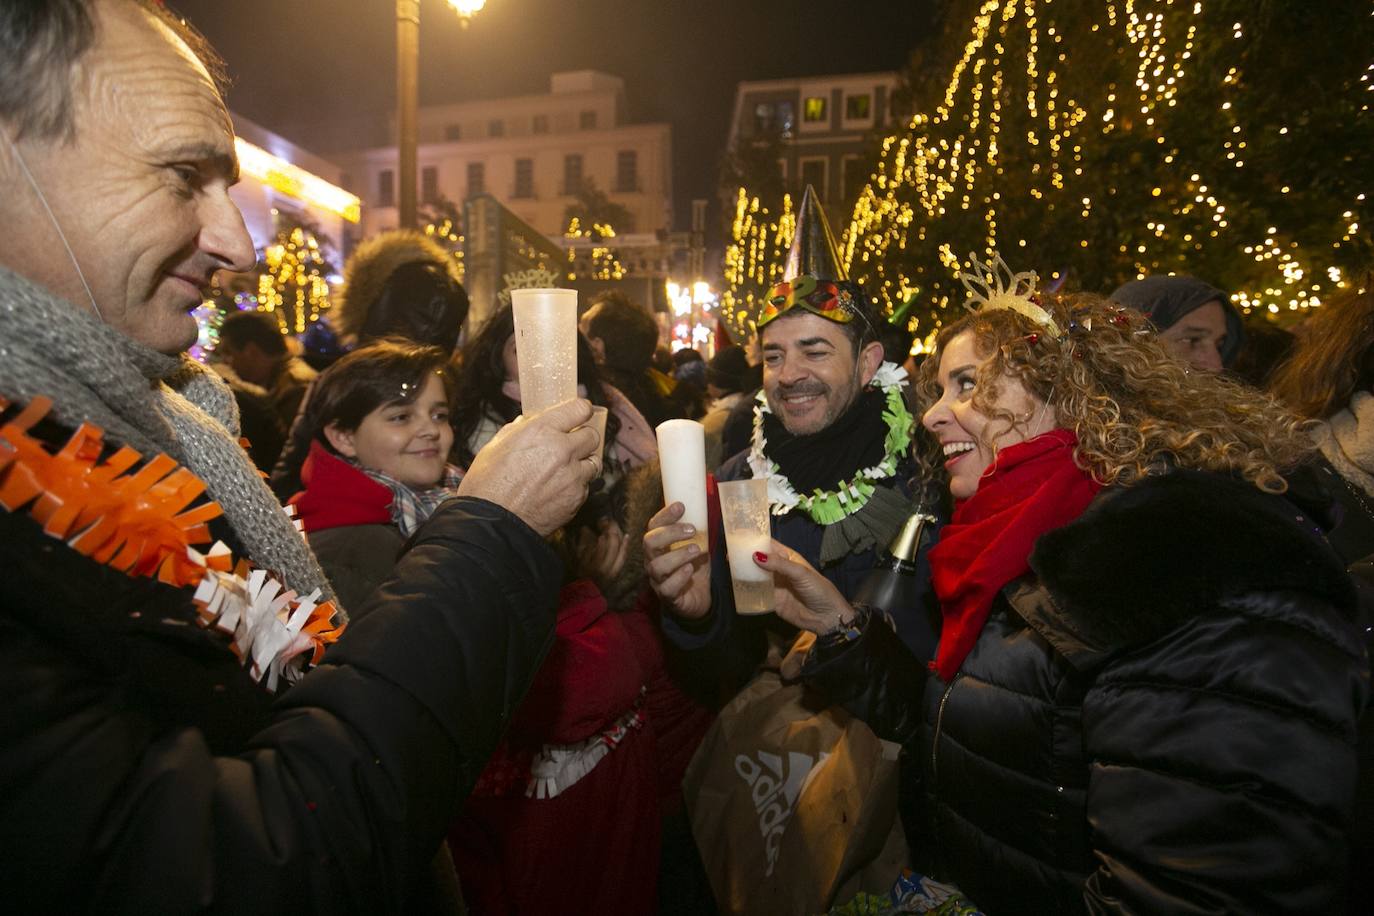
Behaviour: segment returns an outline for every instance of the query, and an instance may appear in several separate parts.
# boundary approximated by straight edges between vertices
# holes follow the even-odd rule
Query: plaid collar
[[[359,467],[367,476],[390,489],[393,497],[389,507],[392,520],[404,538],[408,538],[429,518],[442,502],[457,495],[457,487],[463,476],[462,470],[452,464],[446,465],[444,474],[439,483],[433,487],[419,491],[378,471]]]

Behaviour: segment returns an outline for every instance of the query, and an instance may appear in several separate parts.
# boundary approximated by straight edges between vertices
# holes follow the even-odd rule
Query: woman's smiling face
[[[973,398],[979,369],[988,357],[978,354],[975,336],[971,331],[955,335],[941,351],[936,382],[941,397],[923,414],[922,423],[940,442],[944,456],[944,466],[949,474],[951,494],[957,499],[967,499],[976,491],[983,475],[991,466],[999,450],[1048,432],[1056,426],[1055,413],[1042,400],[1026,389],[1019,379],[1006,374],[997,384],[998,393],[990,406],[1013,415],[1013,423],[1001,417],[989,417],[974,407]]]

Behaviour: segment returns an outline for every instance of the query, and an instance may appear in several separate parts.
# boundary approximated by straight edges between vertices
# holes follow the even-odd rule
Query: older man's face
[[[0,213],[8,214],[7,231],[16,234],[0,261],[88,310],[93,296],[104,321],[129,337],[165,353],[181,352],[195,341],[198,329],[191,314],[218,268],[249,269],[256,256],[238,210],[226,192],[237,176],[232,131],[224,105],[204,68],[181,41],[129,2],[98,2],[98,42],[76,69],[73,79],[75,135],[72,141],[25,138],[17,144],[61,227],[90,288],[90,296],[32,189],[9,167],[0,186]],[[11,152],[0,145],[0,158]]]

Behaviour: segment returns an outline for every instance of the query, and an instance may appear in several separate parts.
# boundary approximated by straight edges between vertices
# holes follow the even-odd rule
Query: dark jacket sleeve
[[[307,539],[343,607],[355,615],[364,608],[372,591],[392,573],[405,542],[398,530],[392,525],[373,524],[344,526],[310,533]]]
[[[711,703],[718,702],[719,696],[730,697],[752,677],[766,650],[763,628],[768,624],[759,618],[743,619],[736,613],[723,529],[713,482],[708,480],[710,567],[711,610],[700,620],[686,620],[666,611],[661,618],[661,626],[667,643],[694,693]],[[741,479],[748,474],[747,455],[739,455],[721,468],[716,480],[728,481]]]
[[[718,529],[712,542],[715,546],[710,557],[711,611],[701,620],[686,620],[668,612],[662,615],[661,626],[669,647],[681,662],[677,667],[690,679],[694,693],[708,699],[714,696],[731,696],[753,676],[766,651],[763,629],[770,622],[757,618],[746,620],[736,613],[723,531]]]
[[[842,643],[819,639],[806,658],[802,672],[805,681],[869,726],[878,737],[905,745],[916,736],[921,724],[923,694],[927,671],[885,622],[870,617],[856,640]]]
[[[1086,905],[1097,913],[1340,913],[1348,850],[1346,840],[1357,775],[1355,727],[1368,690],[1368,665],[1354,629],[1334,607],[1307,593],[1268,592],[1229,600],[1219,614],[1200,616],[1167,635],[1108,663],[1085,698],[1082,714],[1085,753],[1091,762],[1086,806],[1098,868],[1086,883]]]
[[[560,567],[553,553],[533,531],[501,508],[481,500],[455,499],[441,507],[324,662],[278,701],[265,728],[231,742],[194,724],[164,727],[160,703],[149,703],[142,688],[159,677],[191,694],[199,676],[230,655],[191,624],[168,628],[153,638],[186,642],[187,649],[162,653],[160,670],[92,664],[100,646],[81,645],[80,627],[59,641],[40,614],[64,615],[79,576],[58,576],[58,565],[87,564],[86,581],[101,578],[106,605],[72,612],[137,618],[155,602],[186,601],[186,592],[109,573],[51,540],[41,546],[51,561],[0,577],[0,686],[7,698],[0,769],[0,881],[15,912],[403,912],[408,893],[428,867],[445,828],[469,791],[552,640]],[[232,716],[234,708],[214,709],[219,691],[209,685],[186,718]]]

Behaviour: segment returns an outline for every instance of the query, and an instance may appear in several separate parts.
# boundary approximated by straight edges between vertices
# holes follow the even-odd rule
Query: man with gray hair
[[[322,649],[342,621],[327,614],[330,584],[238,444],[233,399],[222,382],[182,354],[197,336],[192,312],[216,270],[251,268],[255,252],[227,190],[237,178],[234,139],[211,52],[194,33],[151,0],[3,0],[0,4],[0,213],[7,230],[0,256],[0,551],[0,692],[6,697],[0,769],[0,883],[12,912],[124,911],[397,912],[424,905],[419,889],[446,825],[472,786],[552,639],[560,567],[543,538],[570,518],[600,470],[588,404],[576,400],[511,426],[488,446],[451,499],[415,537],[393,578],[378,589],[318,666],[275,701],[269,685],[299,676],[301,649]],[[217,537],[241,564],[218,560]]]

